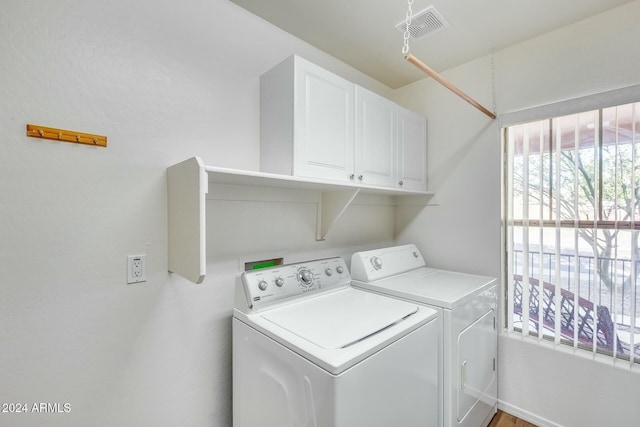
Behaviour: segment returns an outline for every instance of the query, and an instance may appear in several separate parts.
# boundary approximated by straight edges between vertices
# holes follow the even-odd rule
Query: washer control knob
[[[303,269],[299,271],[298,276],[299,280],[303,286],[309,286],[312,284],[313,280],[313,275],[310,270],[306,269]]]
[[[338,274],[342,274],[344,272],[344,268],[342,266],[338,266],[337,268],[336,266],[336,270]]]
[[[284,279],[283,281],[282,277],[279,277],[275,279],[275,283],[277,287],[282,287],[284,284]]]
[[[383,264],[383,263],[382,259],[376,256],[375,256],[371,258],[371,263],[375,270],[378,270],[382,268]]]
[[[258,288],[262,291],[266,290],[268,286],[268,283],[264,280],[260,280],[258,284]]]
[[[414,258],[418,258],[419,256],[418,252],[414,251],[413,254]]]
[[[332,276],[333,274],[333,270],[329,267],[328,266],[325,270],[325,274],[328,276]]]

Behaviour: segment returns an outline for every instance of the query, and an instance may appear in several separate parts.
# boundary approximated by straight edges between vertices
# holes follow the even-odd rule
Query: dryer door
[[[492,308],[476,321],[460,332],[458,339],[457,375],[458,379],[457,387],[457,420],[461,423],[473,408],[484,396],[494,379],[495,373],[495,361],[497,345],[497,336],[494,326],[494,320],[495,314]]]

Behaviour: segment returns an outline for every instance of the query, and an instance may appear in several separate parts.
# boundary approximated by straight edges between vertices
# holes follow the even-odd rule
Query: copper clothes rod
[[[473,106],[492,119],[496,119],[496,115],[477,102],[472,98],[454,85],[445,79],[438,73],[411,54],[407,54],[405,57],[406,60],[414,65],[433,78],[441,84],[453,92]]]

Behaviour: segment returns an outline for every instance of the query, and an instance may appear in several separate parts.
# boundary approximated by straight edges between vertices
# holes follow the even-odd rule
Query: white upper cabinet
[[[264,172],[348,183],[355,185],[426,191],[426,119],[399,107],[392,101],[354,84],[297,56],[292,56],[261,76],[261,132],[260,169]]]
[[[319,178],[336,181],[348,181],[354,172],[354,84],[297,56],[292,56],[265,74],[261,78],[261,171],[304,177]]]
[[[423,117],[413,112],[398,106],[397,112],[398,126],[398,184],[402,189],[423,191],[427,189],[427,120]]]
[[[355,166],[356,178],[363,184],[392,187],[396,185],[397,169],[397,151],[396,104],[385,98],[356,85],[355,92],[356,101],[355,126]]]

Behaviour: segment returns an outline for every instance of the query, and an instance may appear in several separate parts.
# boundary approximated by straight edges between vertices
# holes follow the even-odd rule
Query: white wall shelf
[[[396,206],[426,206],[435,194],[430,192],[322,181],[318,179],[294,177],[293,176],[206,166],[199,157],[194,157],[167,168],[168,216],[168,270],[196,283],[202,283],[206,273],[206,197],[210,183],[255,187],[263,187],[314,191],[320,193],[317,211],[316,240],[323,241],[329,232],[358,194],[375,194],[391,196]]]

